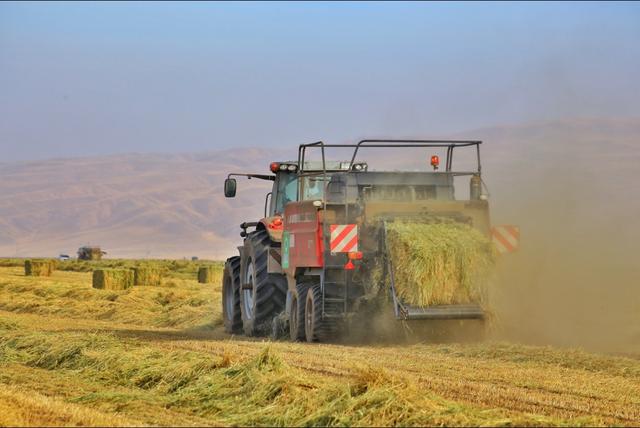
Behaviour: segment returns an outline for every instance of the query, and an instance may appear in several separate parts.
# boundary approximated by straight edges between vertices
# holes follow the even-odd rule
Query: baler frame
[[[364,139],[355,144],[327,144],[321,141],[300,145],[298,151],[298,173],[301,174],[305,173],[304,166],[307,148],[320,148],[322,157],[323,173],[326,174],[326,165],[325,148],[347,148],[352,147],[354,150],[349,166],[350,171],[355,163],[356,158],[360,148],[418,148],[422,147],[447,148],[447,152],[445,166],[445,172],[451,172],[454,148],[461,147],[475,146],[477,158],[477,171],[462,171],[454,174],[461,175],[481,174],[481,164],[479,147],[482,141],[476,140],[396,140],[374,139]],[[313,171],[312,174],[318,174],[320,171]]]
[[[475,140],[408,140],[364,139],[355,144],[326,144],[321,141],[300,145],[298,151],[298,177],[322,175],[326,187],[328,172],[333,173],[339,172],[350,173],[357,172],[354,167],[358,153],[361,148],[446,148],[445,170],[441,173],[453,176],[476,176],[481,177],[481,163],[479,146],[483,141]],[[349,299],[350,279],[348,272],[340,265],[327,265],[327,260],[336,260],[336,256],[331,254],[328,245],[324,242],[323,265],[320,274],[320,284],[322,295],[322,318],[341,318],[349,313],[348,303]],[[483,310],[476,305],[444,307],[416,308],[403,304],[396,294],[390,257],[386,257],[385,267],[389,273],[389,285],[394,308],[396,319],[445,319],[456,318],[460,319],[483,318]],[[341,270],[344,283],[342,300],[343,304],[342,314],[327,314],[326,305],[327,300],[325,287],[327,274],[327,268]],[[477,170],[452,172],[453,152],[456,147],[476,147]],[[325,148],[354,148],[348,167],[344,170],[327,170]],[[322,170],[315,169],[311,171],[305,169],[305,164],[307,149],[320,149],[322,160]],[[323,236],[326,242],[329,234],[328,225],[323,221]],[[327,207],[327,193],[325,188],[322,198],[322,206]],[[345,217],[349,218],[348,204],[345,203]],[[300,196],[302,190],[299,183],[298,191]],[[382,232],[386,234],[386,225]]]

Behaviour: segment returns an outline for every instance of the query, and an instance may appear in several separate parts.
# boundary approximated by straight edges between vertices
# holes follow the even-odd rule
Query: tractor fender
[[[283,274],[281,263],[281,251],[280,244],[282,240],[283,228],[282,216],[275,216],[267,217],[260,220],[256,226],[256,230],[262,230],[266,231],[272,244],[268,251],[268,255],[267,266],[269,274]]]
[[[272,242],[276,242],[280,243],[282,241],[283,227],[283,221],[281,216],[277,215],[276,216],[272,216],[261,219],[258,224],[257,229],[261,229],[266,230]]]

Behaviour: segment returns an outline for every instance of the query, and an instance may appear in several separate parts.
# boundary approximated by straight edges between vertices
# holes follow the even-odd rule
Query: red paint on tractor
[[[323,254],[322,229],[319,222],[318,209],[313,205],[313,201],[289,202],[285,207],[284,220],[284,230],[290,234],[289,261],[289,268],[294,269],[298,267],[323,267]]]

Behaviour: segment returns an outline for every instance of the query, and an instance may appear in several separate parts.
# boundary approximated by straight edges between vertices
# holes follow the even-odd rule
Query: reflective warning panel
[[[519,246],[520,234],[520,230],[518,226],[508,225],[503,225],[499,226],[494,226],[491,230],[493,242],[499,253],[508,253],[516,251]]]
[[[330,225],[330,252],[353,252],[358,251],[358,245],[357,224],[348,224],[346,225]]]

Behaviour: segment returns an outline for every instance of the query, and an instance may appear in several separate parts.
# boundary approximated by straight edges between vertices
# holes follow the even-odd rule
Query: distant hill
[[[274,150],[243,149],[195,154],[126,154],[114,156],[0,164],[0,256],[54,256],[60,253],[75,254],[76,249],[83,244],[101,245],[110,257],[164,257],[179,258],[193,256],[219,258],[231,252],[237,246],[240,219],[257,217],[262,211],[265,190],[270,184],[257,180],[241,180],[238,197],[231,201],[224,198],[222,192],[224,178],[231,171],[266,172]]]

